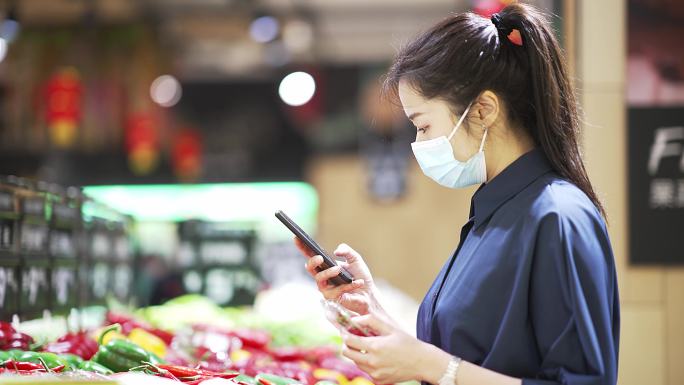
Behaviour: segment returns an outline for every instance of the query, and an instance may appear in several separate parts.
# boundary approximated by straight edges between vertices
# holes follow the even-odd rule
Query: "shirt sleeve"
[[[613,255],[604,223],[596,210],[581,209],[571,215],[555,212],[544,216],[538,231],[532,265],[529,294],[529,315],[542,365],[534,378],[526,378],[521,382],[525,385],[559,384],[572,385],[614,385],[617,381],[617,367],[619,324],[619,307]]]

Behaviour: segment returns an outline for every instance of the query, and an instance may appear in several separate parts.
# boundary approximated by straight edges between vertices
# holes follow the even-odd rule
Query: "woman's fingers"
[[[344,294],[361,288],[364,286],[364,281],[360,279],[359,280],[355,280],[348,284],[337,286],[333,286],[328,289],[329,297],[337,299]]]
[[[349,264],[362,260],[359,254],[349,246],[343,243],[339,245],[334,252],[335,256],[344,258]]]
[[[302,242],[299,238],[295,236],[294,239],[296,247],[300,250],[301,253],[310,258],[314,256],[315,254],[311,249]]]
[[[348,284],[336,286],[330,284],[329,280],[339,275],[343,268],[349,267],[350,257],[353,262],[354,257],[346,256],[347,262],[341,260],[338,265],[319,271],[320,268],[325,267],[323,256],[313,254],[299,239],[295,237],[295,243],[301,252],[310,257],[305,264],[305,268],[315,280],[319,289],[327,299],[338,299],[344,294],[364,287],[365,283],[364,279],[357,279]],[[348,246],[343,244],[337,248],[345,253],[349,251],[356,253]]]
[[[317,269],[323,262],[324,261],[322,256],[318,255],[314,255],[306,262],[305,266],[307,271],[313,276],[314,276],[318,273]]]
[[[363,352],[352,349],[345,345],[342,349],[342,354],[356,363],[357,366],[363,370],[368,366],[367,359],[367,355]]]
[[[330,279],[337,276],[341,271],[341,267],[339,266],[336,266],[332,267],[322,271],[315,274],[314,279],[318,282],[326,282]]]
[[[348,309],[352,310],[359,314],[364,315],[368,313],[370,309],[370,305],[367,298],[364,296],[355,295],[353,294],[344,293],[340,295],[338,302]]]
[[[371,348],[369,342],[367,342],[368,338],[363,338],[344,331],[343,334],[343,340],[345,345],[354,350],[359,351],[363,351],[367,352],[371,351]]]
[[[389,334],[392,330],[392,326],[377,316],[373,314],[369,314],[358,316],[353,318],[353,321],[361,325],[368,327],[380,335],[384,335]]]

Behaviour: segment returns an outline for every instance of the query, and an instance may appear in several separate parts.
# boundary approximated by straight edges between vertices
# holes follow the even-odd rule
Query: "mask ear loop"
[[[479,152],[482,152],[484,147],[484,146],[488,131],[487,127],[483,124],[484,132],[484,134],[480,145]]]
[[[450,141],[462,123],[465,117],[466,117],[473,102],[471,101],[468,105],[464,112],[458,121],[456,125],[449,136],[448,135],[448,140]]]

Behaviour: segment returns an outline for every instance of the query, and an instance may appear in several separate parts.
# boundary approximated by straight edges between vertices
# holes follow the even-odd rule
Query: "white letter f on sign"
[[[679,156],[683,153],[681,144],[671,142],[684,139],[684,127],[664,127],[662,128],[658,128],[655,133],[655,140],[651,148],[648,168],[650,175],[655,175],[658,169],[661,159],[668,156]],[[684,157],[683,155],[680,164],[680,168],[684,173]]]

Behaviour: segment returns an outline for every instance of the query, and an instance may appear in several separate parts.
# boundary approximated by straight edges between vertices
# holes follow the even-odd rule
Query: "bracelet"
[[[456,375],[461,362],[461,358],[454,356],[452,356],[445,372],[441,379],[439,381],[438,385],[456,385]]]

